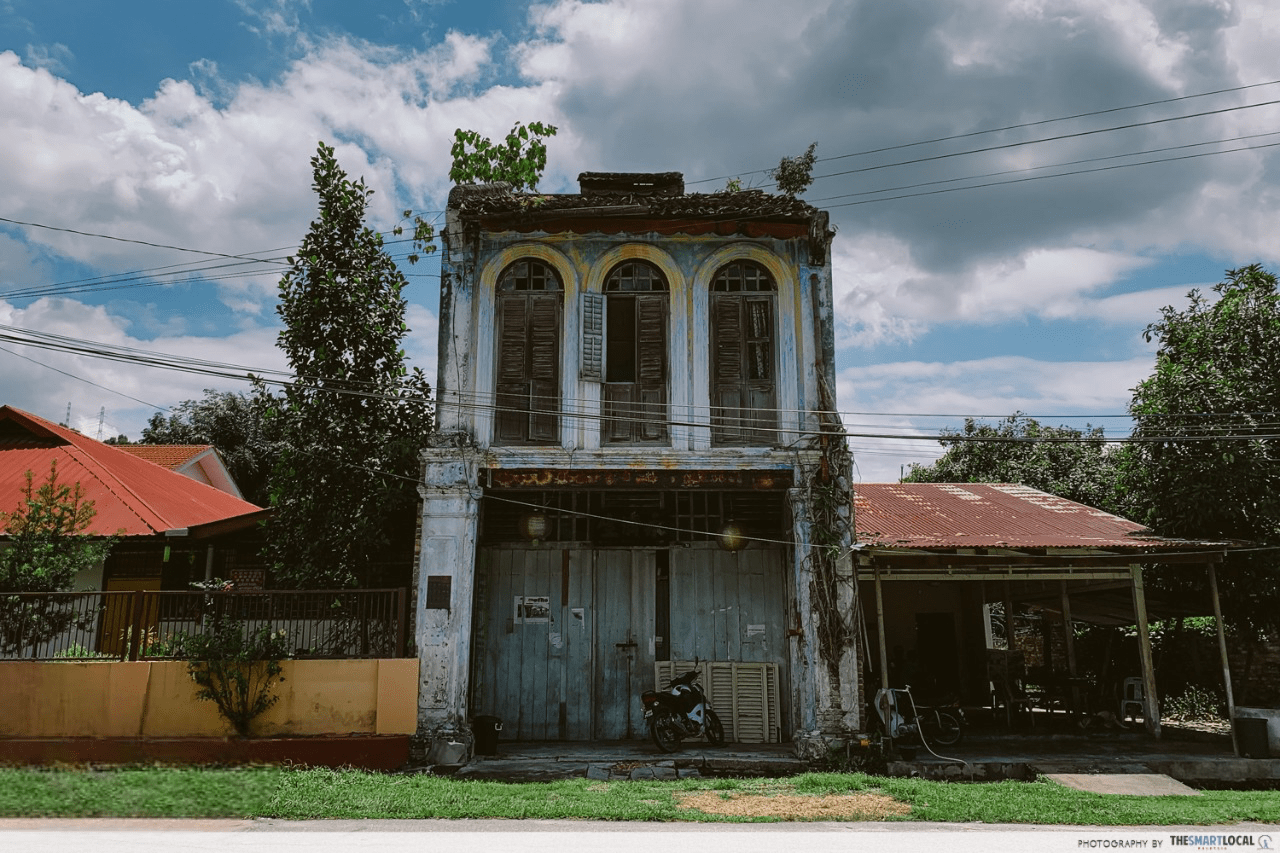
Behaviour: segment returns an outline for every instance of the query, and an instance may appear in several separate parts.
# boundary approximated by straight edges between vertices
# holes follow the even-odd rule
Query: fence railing
[[[236,619],[248,631],[265,627],[285,635],[295,658],[365,658],[405,656],[408,627],[406,589],[309,591],[103,591],[64,593],[0,593],[0,659],[55,660],[140,660],[178,657],[181,637],[198,634],[217,617]]]

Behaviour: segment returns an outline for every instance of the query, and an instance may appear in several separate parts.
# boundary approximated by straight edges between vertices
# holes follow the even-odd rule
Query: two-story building
[[[421,675],[419,733],[442,762],[468,742],[468,720],[480,714],[501,717],[505,739],[603,741],[645,737],[639,696],[665,672],[708,660],[712,694],[733,740],[793,740],[802,754],[824,751],[830,738],[857,728],[861,706],[852,625],[856,588],[851,575],[847,455],[836,412],[830,244],[833,236],[826,214],[797,199],[758,191],[686,194],[681,174],[582,174],[578,195],[515,194],[506,185],[458,186],[450,195],[443,238],[436,443],[424,452],[423,515],[416,630]],[[814,508],[840,505],[835,523]]]

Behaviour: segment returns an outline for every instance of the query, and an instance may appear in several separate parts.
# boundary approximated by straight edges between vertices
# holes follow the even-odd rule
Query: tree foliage
[[[59,483],[56,460],[51,463],[48,478],[37,485],[32,471],[26,471],[22,497],[14,511],[0,514],[0,526],[8,536],[7,546],[0,550],[0,652],[7,655],[36,646],[91,618],[79,613],[65,601],[52,597],[17,596],[11,594],[70,591],[78,573],[92,568],[104,560],[115,540],[84,535],[96,514],[93,501],[84,499],[80,484]]]
[[[546,164],[547,150],[544,139],[555,136],[557,127],[547,124],[532,122],[527,125],[517,123],[507,135],[504,141],[496,144],[472,130],[456,129],[454,143],[451,149],[452,165],[449,176],[455,184],[507,182],[516,190],[535,190]]]
[[[1263,545],[1280,545],[1280,443],[1273,438],[1280,415],[1280,296],[1275,275],[1255,264],[1227,271],[1225,280],[1213,287],[1219,298],[1212,300],[1193,289],[1187,309],[1163,308],[1161,319],[1146,328],[1146,339],[1158,341],[1155,372],[1135,388],[1130,406],[1135,437],[1159,439],[1135,445],[1132,464],[1124,466],[1123,485],[1138,498],[1139,518],[1163,535],[1196,539],[1241,540]],[[1280,626],[1280,613],[1275,609],[1277,552],[1232,555],[1221,572],[1227,620],[1251,631],[1276,631]]]
[[[267,417],[274,403],[269,395],[259,392],[246,393],[226,392],[206,389],[204,399],[183,401],[172,408],[168,418],[156,412],[143,430],[141,441],[145,444],[209,444],[215,447],[246,500],[263,507],[269,503],[268,477],[282,449],[280,420]]]
[[[10,512],[0,512],[0,525],[9,538],[8,546],[0,554],[0,592],[49,592],[70,590],[78,572],[92,568],[103,560],[110,550],[113,540],[84,535],[96,514],[93,500],[85,500],[80,483],[59,483],[56,460],[51,463],[48,477],[37,486],[32,471],[25,472],[25,485],[17,508]]]
[[[980,423],[969,417],[961,431],[945,430],[940,442],[947,451],[931,465],[913,465],[902,482],[933,483],[1018,483],[1090,506],[1118,513],[1123,509],[1116,487],[1118,467],[1124,454],[1106,444],[1102,427],[1087,427],[1082,430],[1067,426],[1047,426],[1018,412],[994,424]]]
[[[420,369],[408,370],[401,342],[409,330],[406,320],[405,278],[384,248],[382,237],[363,223],[370,192],[361,180],[352,181],[338,165],[332,148],[322,143],[311,162],[320,211],[280,283],[278,312],[285,326],[278,339],[296,377],[276,403],[282,449],[270,478],[270,500],[275,513],[267,528],[267,552],[277,577],[301,587],[328,588],[369,585],[382,561],[411,548],[416,520],[416,483],[419,474],[418,453],[432,429],[431,389]],[[429,231],[415,231],[419,251],[434,250]]]
[[[770,171],[770,177],[774,180],[779,191],[790,196],[795,196],[805,191],[813,183],[812,170],[816,160],[815,153],[818,142],[812,142],[803,154],[792,157],[782,157],[778,167]]]

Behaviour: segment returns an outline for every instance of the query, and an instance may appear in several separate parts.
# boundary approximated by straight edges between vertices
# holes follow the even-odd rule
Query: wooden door
[[[640,693],[652,684],[655,643],[654,589],[656,581],[654,551],[614,549],[594,551],[595,672],[594,741],[610,741],[646,737]]]
[[[699,549],[672,550],[670,590],[671,659],[785,663],[787,655],[785,636],[787,610],[783,556],[780,550],[750,548],[739,552],[727,552],[717,548]]]
[[[475,597],[471,697],[471,715],[488,714],[503,719],[503,740],[617,740],[645,736],[639,693],[651,685],[654,656],[654,556],[653,551],[560,549],[518,549],[482,548]]]

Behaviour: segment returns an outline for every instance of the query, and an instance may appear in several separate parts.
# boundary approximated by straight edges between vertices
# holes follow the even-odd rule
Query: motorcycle
[[[681,740],[705,735],[711,746],[721,746],[725,741],[724,727],[698,682],[701,673],[696,668],[673,679],[664,691],[645,691],[641,697],[646,721],[653,741],[661,752],[671,752],[679,748]]]

